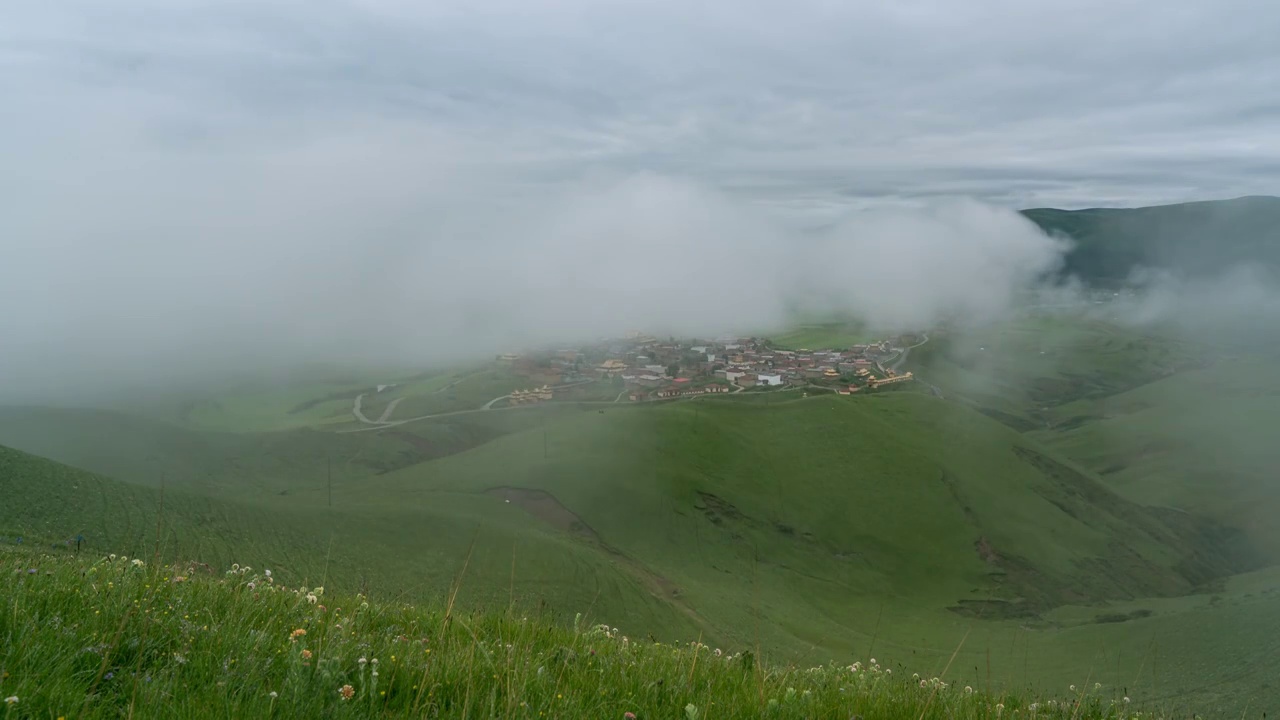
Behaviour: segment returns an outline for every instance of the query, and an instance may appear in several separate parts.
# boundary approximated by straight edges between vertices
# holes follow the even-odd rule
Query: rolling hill
[[[1087,282],[1105,285],[1123,283],[1137,267],[1158,267],[1195,274],[1216,274],[1239,264],[1258,264],[1273,271],[1280,270],[1280,197],[1253,196],[1229,200],[1198,202],[1128,209],[1099,208],[1076,210],[1041,208],[1023,210],[1023,214],[1046,232],[1072,238],[1074,246],[1065,258],[1064,273],[1077,276]]]
[[[962,676],[1005,684],[1054,684],[1060,677],[1139,680],[1150,657],[1134,648],[1185,612],[1200,611],[1230,576],[1259,564],[1249,543],[1225,525],[1145,506],[1111,492],[1093,475],[971,408],[916,393],[904,392],[857,398],[820,397],[752,403],[710,399],[690,403],[477,414],[470,422],[507,423],[500,433],[481,443],[388,471],[368,468],[335,481],[331,509],[324,492],[267,492],[247,477],[243,494],[166,487],[160,546],[164,555],[224,566],[231,562],[278,568],[283,577],[410,598],[440,597],[461,577],[458,600],[468,607],[521,605],[567,619],[580,612],[639,634],[669,640],[698,638],[727,647],[754,647],[785,663],[875,655],[938,672],[965,636]],[[52,545],[83,533],[95,552],[154,553],[160,489],[122,482],[5,449],[0,492],[19,501],[0,508],[0,534]],[[351,437],[396,441],[395,432],[428,436],[458,419],[441,418]],[[1118,613],[1124,622],[1098,620]]]

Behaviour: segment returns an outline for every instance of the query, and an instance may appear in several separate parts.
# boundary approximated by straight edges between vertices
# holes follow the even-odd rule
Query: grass
[[[960,331],[931,333],[929,342],[911,351],[907,367],[944,390],[949,398],[966,402],[1020,431],[1045,427],[1047,409],[1078,400],[1110,396],[1199,365],[1205,361],[1206,349],[1173,337],[1139,332],[1081,314],[1039,313],[988,327]]]
[[[1273,557],[1265,479],[1276,458],[1267,452],[1269,364],[1244,361],[1196,370],[1200,349],[1083,318],[1041,315],[967,336],[935,334],[909,361],[924,379],[944,387],[946,400],[912,392],[802,398],[800,392],[748,393],[676,403],[558,404],[433,418],[374,432],[334,434],[334,426],[222,433],[103,411],[24,408],[0,410],[0,440],[110,477],[93,475],[0,449],[0,534],[70,559],[66,540],[82,532],[94,552],[152,556],[159,521],[162,559],[273,567],[280,584],[324,585],[395,606],[447,598],[464,565],[466,581],[456,595],[458,613],[515,606],[564,632],[577,613],[616,625],[629,636],[747,649],[785,668],[877,657],[888,666],[987,689],[1032,688],[1059,699],[1067,684],[1104,687],[1170,711],[1193,708],[1219,716],[1275,708],[1275,693],[1264,684],[1277,667],[1280,615],[1273,600],[1280,576],[1265,569],[1238,575]],[[519,380],[488,366],[471,376],[437,375],[385,391],[376,402],[405,396],[394,417],[409,417],[410,401],[474,410]],[[1213,474],[1226,447],[1240,476]],[[596,382],[580,392],[580,399],[615,397]],[[167,478],[162,514],[157,486],[161,469]],[[549,717],[582,711],[538,706]],[[326,465],[333,471],[333,507],[329,507]],[[1191,508],[1195,516],[1147,505]],[[473,700],[494,688],[474,685]]]
[[[578,617],[570,628],[509,608],[483,613],[460,611],[447,596],[423,606],[378,602],[308,586],[288,586],[260,570],[236,565],[224,573],[189,565],[161,565],[114,555],[92,560],[0,552],[0,594],[7,611],[0,614],[0,695],[8,698],[0,717],[114,718],[124,716],[180,718],[239,717],[442,717],[783,718],[839,717],[983,719],[997,717],[1096,718],[1138,717],[1113,689],[1088,687],[1049,698],[986,694],[940,678],[912,676],[909,668],[880,666],[872,660],[807,667],[764,665],[749,648],[728,652],[699,643],[659,644]]]
[[[848,347],[852,345],[865,343],[880,339],[867,331],[861,323],[846,321],[797,325],[782,332],[765,334],[775,346],[781,349],[807,349],[811,350]]]
[[[1212,367],[1186,372],[1125,392],[1103,398],[1077,401],[1055,408],[1049,419],[1053,428],[1035,433],[1039,440],[1062,454],[1101,473],[1111,487],[1128,497],[1207,514],[1241,527],[1260,543],[1270,557],[1280,557],[1280,531],[1273,519],[1280,502],[1280,492],[1273,485],[1274,468],[1280,466],[1280,449],[1274,441],[1274,428],[1280,420],[1280,396],[1268,389],[1280,367],[1274,361],[1244,358],[1217,362]]]

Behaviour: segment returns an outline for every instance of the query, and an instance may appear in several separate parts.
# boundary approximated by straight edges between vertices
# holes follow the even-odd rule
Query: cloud
[[[796,307],[843,309],[873,317],[882,328],[916,327],[955,311],[987,316],[1008,306],[1011,295],[1057,263],[1061,247],[1013,212],[964,201],[915,208],[851,213],[821,232],[799,229],[793,218],[695,180],[651,173],[591,173],[583,178],[533,184],[506,174],[494,151],[463,138],[387,123],[369,134],[333,132],[272,148],[159,150],[127,145],[114,150],[97,135],[67,142],[75,172],[44,170],[40,182],[17,188],[13,210],[0,218],[10,260],[0,270],[0,304],[21,310],[0,319],[0,332],[12,341],[0,371],[9,394],[177,377],[310,360],[425,363],[453,360],[535,343],[581,340],[638,329],[680,333],[768,330],[782,324]]]
[[[703,183],[801,207],[866,197],[972,196],[1009,207],[1135,204],[1267,193],[1280,157],[1280,108],[1267,98],[1280,77],[1271,46],[1280,29],[1280,7],[1260,0],[1023,3],[987,0],[963,4],[932,0],[901,3],[803,1],[799,3],[546,0],[531,3],[391,0],[238,3],[70,0],[58,3],[6,5],[0,16],[0,89],[36,101],[30,110],[8,110],[0,130],[21,145],[32,124],[71,133],[95,118],[150,108],[143,136],[172,146],[279,142],[335,124],[366,128],[372,117],[467,135],[513,157],[538,178],[572,176],[587,168],[695,177]]]
[[[1271,48],[1280,12],[1265,3],[1138,2],[1035,5],[989,0],[961,6],[930,0],[899,3],[628,2],[497,2],[354,0],[233,2],[70,1],[0,6],[0,94],[21,100],[0,108],[0,190],[7,208],[0,216],[0,298],[5,346],[0,371],[8,390],[97,385],[303,358],[374,359],[445,358],[534,339],[602,333],[644,324],[684,330],[767,327],[790,308],[832,303],[894,327],[926,324],[946,311],[979,318],[1000,313],[1014,293],[1056,262],[1062,249],[1002,207],[1120,203],[1261,192],[1279,158],[1280,110],[1264,102],[1278,75]]]

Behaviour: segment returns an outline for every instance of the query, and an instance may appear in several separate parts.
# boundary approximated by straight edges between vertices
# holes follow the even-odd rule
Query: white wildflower
[[[967,696],[968,695],[973,693],[973,688],[970,686],[965,686],[964,688],[964,692]]]
[[[141,567],[145,565],[144,561],[136,558],[131,561],[131,564],[135,567]]]
[[[269,693],[269,697],[274,700],[278,698],[278,694],[276,691],[272,691]]]
[[[19,700],[18,696],[9,696],[4,699],[5,704],[11,705],[18,704]]]
[[[362,667],[366,665],[368,660],[364,657],[360,657],[358,660],[358,664]]]
[[[316,595],[312,593],[308,593],[306,597],[307,602],[311,604],[315,604],[319,601]]]

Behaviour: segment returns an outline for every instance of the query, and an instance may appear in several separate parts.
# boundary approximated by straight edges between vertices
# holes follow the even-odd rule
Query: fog
[[[569,342],[639,330],[679,334],[766,331],[810,310],[849,312],[887,330],[928,327],[945,313],[991,319],[1008,310],[1013,296],[1055,268],[1065,247],[1013,212],[959,199],[919,206],[851,211],[819,231],[805,229],[808,219],[680,177],[647,173],[583,173],[580,177],[538,178],[516,159],[495,156],[465,139],[390,126],[319,135],[273,147],[256,144],[155,148],[128,144],[128,137],[90,136],[23,149],[30,175],[9,190],[15,202],[0,220],[5,263],[0,268],[1,398],[27,402],[137,384],[187,381],[209,373],[319,361],[430,365],[541,343]]]

